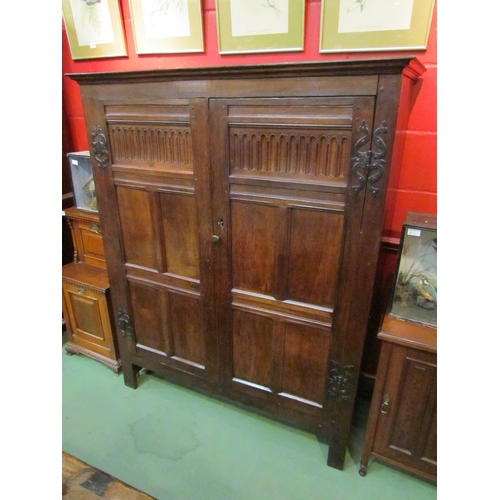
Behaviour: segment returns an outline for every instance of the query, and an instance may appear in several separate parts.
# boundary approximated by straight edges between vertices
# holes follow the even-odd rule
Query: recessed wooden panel
[[[270,388],[271,382],[272,356],[274,322],[272,319],[262,316],[235,310],[233,312],[233,376],[238,379],[244,380],[254,384]]]
[[[104,337],[101,325],[98,300],[94,298],[74,293],[70,291],[69,294],[71,301],[71,305],[76,328],[79,332],[92,335],[103,341]]]
[[[236,174],[261,175],[282,178],[310,178],[320,182],[324,180],[342,180],[346,175],[349,164],[351,139],[348,131],[284,129],[275,128],[271,130],[245,127],[230,127],[230,156],[231,173]]]
[[[260,100],[239,105],[235,104],[228,106],[230,158],[231,174],[280,178],[314,179],[316,182],[339,181],[347,177],[350,157],[353,113],[353,99],[336,100],[335,104],[332,100],[314,100],[289,99],[282,101],[280,106],[276,100]]]
[[[403,369],[403,373],[397,397],[398,401],[397,412],[391,425],[391,431],[388,446],[415,456],[418,450],[418,444],[422,434],[428,435],[428,429],[422,429],[427,408],[426,402],[430,400],[430,396],[435,389],[435,378],[436,368],[407,357]]]
[[[329,307],[333,306],[334,293],[340,264],[343,235],[343,216],[337,213],[321,210],[293,208],[291,212],[291,219],[288,282],[288,291],[287,298],[291,300]]]
[[[157,170],[193,171],[192,137],[189,122],[189,106],[179,103],[179,105],[147,105],[143,106],[129,105],[111,105],[106,107],[106,119],[108,123],[109,137],[114,164],[140,166]]]
[[[285,337],[283,371],[282,386],[282,393],[322,405],[324,401],[327,370],[330,345],[330,330],[292,323],[285,323]]]
[[[110,124],[109,128],[111,148],[113,152],[113,162],[122,165],[147,166],[154,166],[158,169],[177,170],[185,170],[192,171],[193,167],[192,141],[190,128],[185,126],[177,126],[114,124]]]
[[[232,230],[232,253],[233,275],[233,287],[269,295],[273,294],[275,281],[275,265],[277,245],[278,213],[278,207],[238,202],[231,202]]]
[[[172,356],[203,366],[205,365],[205,338],[201,314],[201,306],[199,298],[184,295],[171,292],[168,295],[169,309],[169,319],[173,343]]]
[[[167,319],[166,314],[166,292],[150,286],[133,282],[129,282],[129,288],[134,321],[134,330],[137,343],[143,346],[151,348],[157,351],[167,353],[168,351],[166,324]]]
[[[104,250],[102,236],[91,231],[83,229],[81,232],[82,236],[83,245],[85,250],[85,254],[92,257],[97,258],[104,258]]]
[[[166,249],[167,271],[171,273],[192,278],[199,279],[199,259],[198,236],[198,227],[196,209],[196,204],[194,196],[169,193],[161,193],[160,198],[164,244]]]
[[[150,198],[148,192],[142,190],[118,186],[116,190],[118,201],[119,212],[126,263],[154,269],[156,267],[155,256],[156,258],[153,223],[151,215],[151,209]]]

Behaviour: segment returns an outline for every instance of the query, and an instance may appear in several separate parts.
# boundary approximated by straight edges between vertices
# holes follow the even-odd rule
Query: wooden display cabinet
[[[65,215],[70,228],[74,247],[74,262],[63,266],[62,271],[63,301],[63,312],[68,338],[65,348],[69,354],[80,354],[93,358],[118,373],[122,367],[118,352],[118,346],[114,324],[110,294],[110,288],[98,213],[85,210],[75,207],[65,209]]]
[[[435,327],[402,320],[386,315],[378,337],[382,342],[382,346],[374,392],[371,405],[359,472],[362,476],[366,475],[369,458],[374,457],[430,480],[437,481],[437,331]]]

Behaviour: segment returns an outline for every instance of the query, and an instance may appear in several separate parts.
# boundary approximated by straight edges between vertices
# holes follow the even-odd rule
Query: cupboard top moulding
[[[274,416],[303,426],[329,439],[328,465],[343,468],[377,262],[389,169],[399,162],[414,84],[425,69],[416,58],[410,57],[268,65],[68,75],[80,84],[116,323],[125,384],[135,389],[141,367],[256,408]]]
[[[399,58],[356,60],[347,60],[322,62],[288,63],[245,66],[230,66],[120,72],[102,72],[66,74],[72,79],[78,82],[81,86],[98,85],[104,99],[107,95],[108,85],[122,84],[126,89],[128,84],[139,83],[144,86],[145,94],[141,92],[137,97],[151,98],[157,96],[163,98],[168,96],[192,98],[235,97],[269,96],[270,92],[275,96],[374,95],[378,93],[378,77],[382,75],[403,75],[415,81],[426,69],[415,57],[401,57]],[[310,79],[312,87],[297,85],[305,79]],[[98,93],[93,96],[98,98],[102,95]],[[255,87],[252,82],[258,83]]]

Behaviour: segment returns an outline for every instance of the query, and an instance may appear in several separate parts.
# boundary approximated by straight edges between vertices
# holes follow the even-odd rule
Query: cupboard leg
[[[366,475],[367,469],[367,462],[363,462],[363,460],[360,464],[359,474],[364,477]]]
[[[337,446],[333,447],[330,445],[328,453],[327,464],[329,466],[339,470],[343,470],[344,464],[344,460],[345,458],[344,453],[339,453],[340,449]]]
[[[131,388],[136,389],[138,386],[138,382],[137,380],[139,372],[139,367],[130,363],[125,363],[124,364],[122,360],[122,368],[124,379],[125,385]]]
[[[327,461],[327,465],[334,468],[342,471],[344,467],[345,455],[347,447],[348,438],[349,437],[342,435],[346,433],[338,433],[341,435],[334,436],[331,441],[329,447]]]

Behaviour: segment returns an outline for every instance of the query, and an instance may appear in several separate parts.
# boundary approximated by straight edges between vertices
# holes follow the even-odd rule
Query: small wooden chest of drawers
[[[117,373],[120,368],[120,362],[117,355],[117,346],[113,331],[112,318],[109,313],[110,307],[109,283],[106,270],[101,268],[83,263],[72,263],[62,267],[63,301],[63,313],[66,319],[66,326],[68,334],[68,341],[65,347],[68,353],[83,354],[99,361]]]

